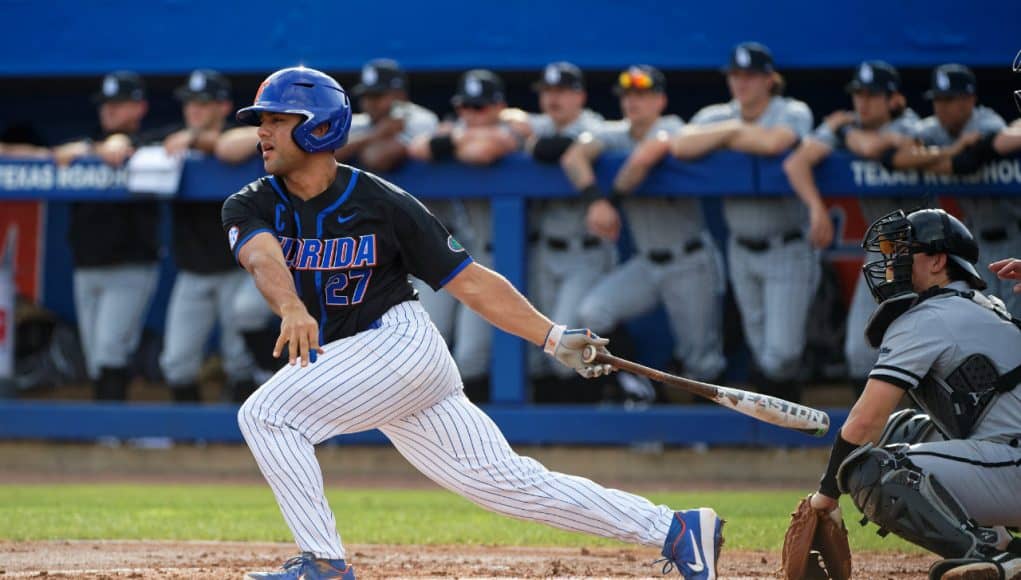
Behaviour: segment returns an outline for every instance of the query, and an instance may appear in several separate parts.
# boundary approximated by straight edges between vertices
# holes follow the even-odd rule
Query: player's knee
[[[878,440],[878,447],[884,447],[889,445],[904,444],[910,445],[927,442],[944,440],[943,436],[936,428],[935,424],[928,415],[913,409],[904,409],[891,415]]]
[[[878,448],[868,444],[852,452],[838,469],[838,483],[842,492],[847,493],[864,516],[882,529],[947,558],[974,556],[985,545],[996,542],[995,531],[973,526],[958,500],[933,474],[927,473],[912,463],[906,454],[908,446],[904,444]]]
[[[258,432],[266,424],[266,415],[263,411],[264,407],[261,401],[260,392],[256,390],[240,407],[237,414],[238,424],[242,434],[246,441],[250,441],[254,434]]]

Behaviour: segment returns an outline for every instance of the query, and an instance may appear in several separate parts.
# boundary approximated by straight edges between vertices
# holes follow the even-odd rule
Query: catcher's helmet
[[[863,270],[869,289],[878,303],[904,293],[913,292],[911,276],[914,253],[946,253],[949,261],[956,265],[972,288],[984,291],[986,284],[979,275],[974,265],[978,259],[978,247],[972,234],[962,222],[941,209],[921,209],[906,215],[902,210],[897,210],[878,219],[869,227],[862,245],[866,250],[883,254],[882,259],[872,261],[865,264]]]
[[[263,81],[256,95],[253,105],[239,110],[235,118],[242,123],[256,126],[260,125],[260,113],[266,112],[299,114],[306,118],[294,128],[292,135],[296,144],[305,151],[312,153],[333,151],[346,144],[352,116],[350,101],[347,94],[337,81],[328,75],[317,70],[303,67],[294,67],[280,70],[272,74]],[[314,135],[312,130],[325,123],[329,125],[327,131],[321,136]]]

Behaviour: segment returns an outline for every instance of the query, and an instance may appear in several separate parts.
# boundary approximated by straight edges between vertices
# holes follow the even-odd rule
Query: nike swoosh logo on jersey
[[[699,573],[705,570],[705,566],[701,558],[699,547],[694,534],[693,530],[689,530],[689,533],[693,549],[694,556],[694,562],[689,565],[690,570],[694,573]]]
[[[341,215],[337,215],[337,222],[342,224],[347,222],[354,218],[357,214],[357,212],[355,212],[346,217]]]

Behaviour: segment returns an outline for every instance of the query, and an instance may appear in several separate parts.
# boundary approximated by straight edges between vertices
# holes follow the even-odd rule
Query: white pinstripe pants
[[[658,547],[664,542],[674,511],[629,493],[602,487],[586,479],[552,472],[533,459],[516,455],[493,421],[463,395],[457,369],[441,337],[418,302],[404,302],[383,315],[380,328],[327,344],[317,362],[306,368],[286,366],[261,387],[238,411],[241,430],[273,492],[300,549],[324,558],[345,558],[334,515],[325,499],[322,474],[314,453],[314,445],[334,436],[379,428],[414,466],[437,483],[492,511],[565,529]]]

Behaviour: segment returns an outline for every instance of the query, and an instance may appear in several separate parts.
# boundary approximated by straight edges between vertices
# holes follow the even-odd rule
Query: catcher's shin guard
[[[981,558],[991,553],[998,536],[995,530],[980,527],[970,520],[957,499],[938,480],[934,475],[925,473],[914,465],[905,455],[906,445],[876,448],[869,444],[854,451],[842,464],[838,472],[838,481],[841,491],[850,495],[865,519],[879,525],[881,535],[891,532],[904,539],[947,558]]]

